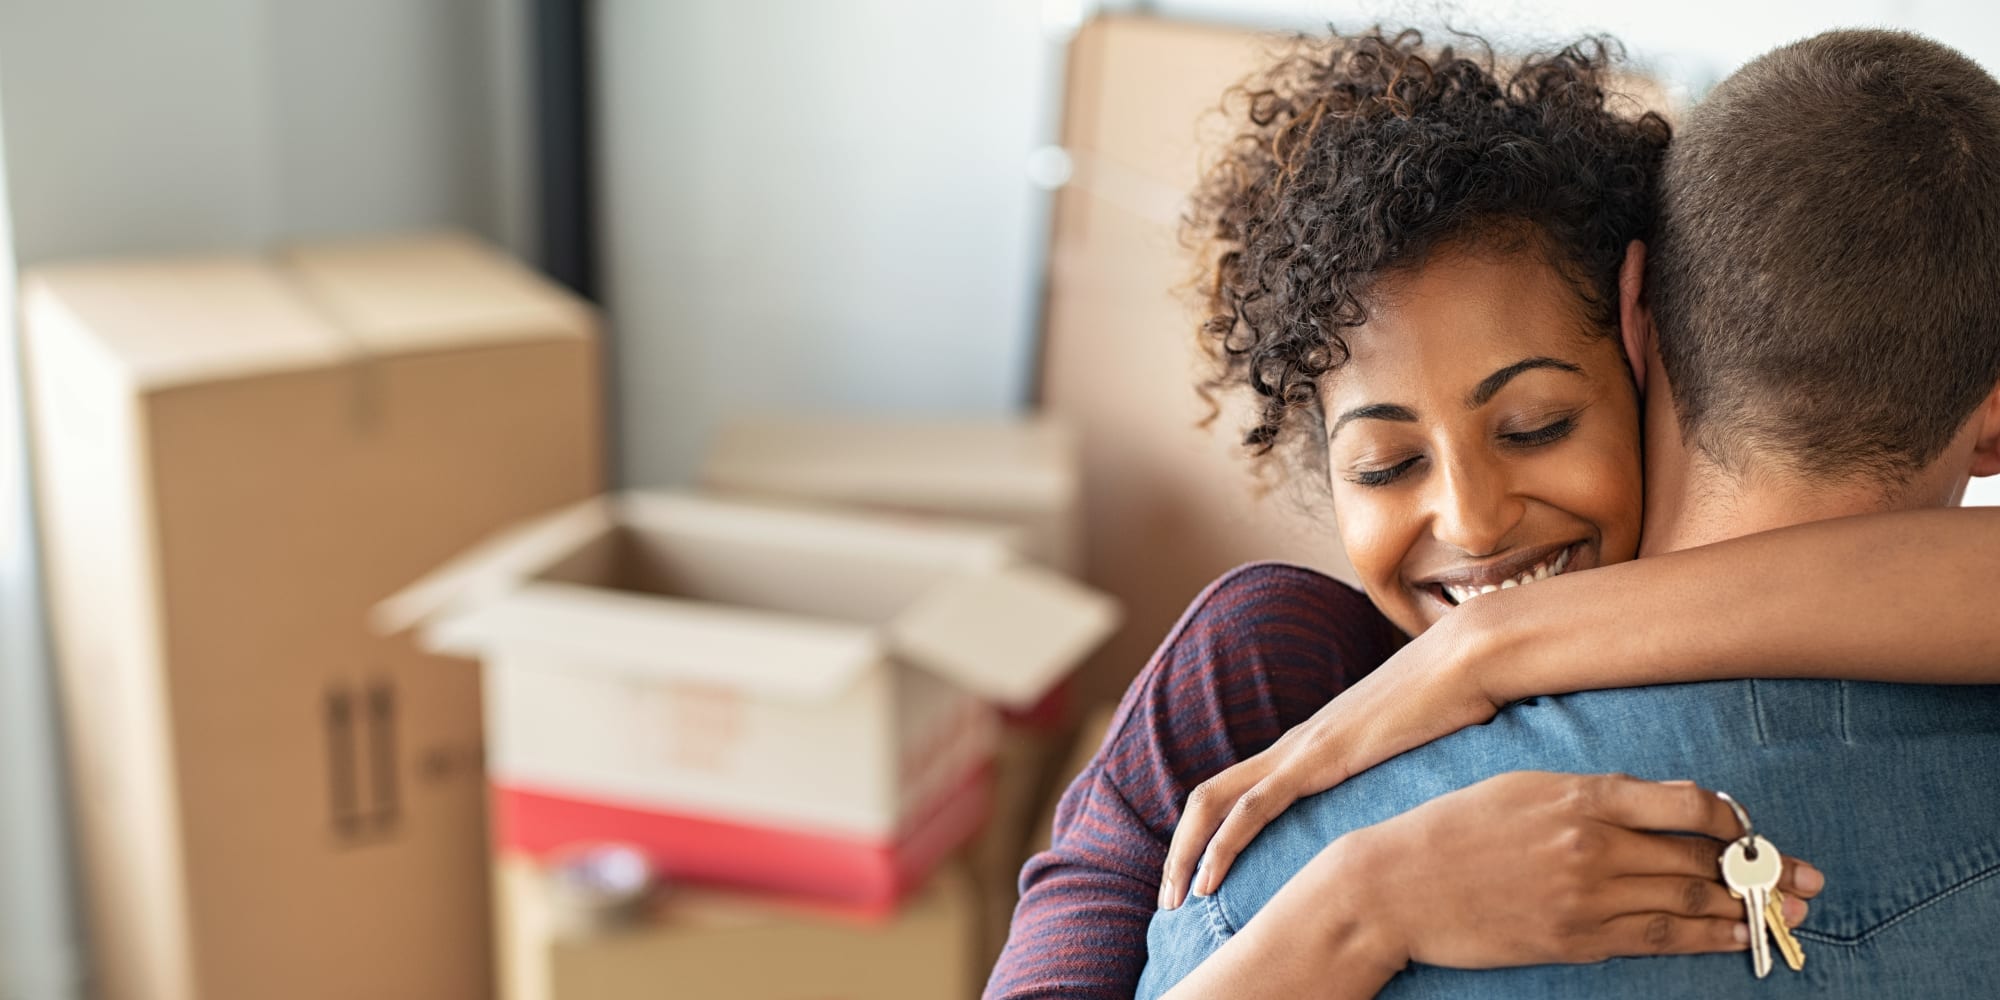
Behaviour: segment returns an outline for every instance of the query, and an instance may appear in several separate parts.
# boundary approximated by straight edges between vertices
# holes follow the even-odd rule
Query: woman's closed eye
[[[1389,485],[1402,477],[1421,460],[1422,456],[1412,456],[1394,464],[1385,467],[1353,470],[1349,475],[1349,481],[1358,485],[1369,487],[1376,487]]]
[[[1576,428],[1576,418],[1574,414],[1559,418],[1533,430],[1518,432],[1502,433],[1501,438],[1509,444],[1521,447],[1535,447],[1552,443],[1569,435]]]
[[[1504,432],[1498,435],[1501,442],[1513,448],[1530,449],[1554,443],[1570,435],[1577,427],[1577,414],[1570,413],[1528,431]],[[1351,470],[1347,476],[1349,482],[1365,487],[1383,487],[1396,483],[1414,469],[1423,459],[1423,455],[1414,455],[1389,464]]]

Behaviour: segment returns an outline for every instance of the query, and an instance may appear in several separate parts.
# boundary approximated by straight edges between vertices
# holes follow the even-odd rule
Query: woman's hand
[[[1357,834],[1334,869],[1320,873],[1327,881],[1303,889],[1324,902],[1332,886],[1359,896],[1367,917],[1397,949],[1384,958],[1458,968],[1491,968],[1550,963],[1588,963],[1618,956],[1723,952],[1747,948],[1744,905],[1719,880],[1719,853],[1742,831],[1722,800],[1689,782],[1649,782],[1625,776],[1513,772],[1459,790]],[[1786,858],[1781,879],[1788,925],[1798,925],[1824,880],[1811,866]]]
[[[1739,951],[1748,947],[1745,910],[1720,881],[1719,858],[1726,841],[1741,835],[1733,815],[1720,799],[1690,782],[1649,782],[1625,776],[1514,772],[1445,795],[1382,823],[1340,836],[1302,869],[1237,933],[1165,996],[1169,998],[1295,996],[1311,991],[1355,997],[1373,996],[1410,962],[1471,969],[1601,961],[1611,957]],[[1788,925],[1798,925],[1825,880],[1806,863],[1785,859],[1779,884]]]
[[[1411,641],[1377,669],[1337,697],[1266,750],[1227,769],[1194,788],[1171,840],[1162,878],[1159,905],[1169,909],[1182,905],[1189,890],[1212,895],[1237,857],[1261,829],[1298,799],[1333,787],[1349,777],[1415,747],[1493,718],[1500,706],[1477,682],[1477,674],[1462,664],[1478,661],[1469,632],[1451,629],[1449,619]]]

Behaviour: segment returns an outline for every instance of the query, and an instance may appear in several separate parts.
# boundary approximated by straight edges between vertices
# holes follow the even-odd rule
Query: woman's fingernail
[[[1163,881],[1160,886],[1156,897],[1158,909],[1163,910],[1170,909],[1169,900],[1172,887],[1170,882]]]
[[[1197,896],[1206,896],[1212,893],[1211,884],[1212,880],[1211,869],[1205,858],[1198,866],[1192,882],[1191,894]]]
[[[1800,891],[1815,892],[1824,887],[1825,879],[1822,873],[1808,864],[1802,862],[1797,865],[1794,880]]]
[[[1740,944],[1748,943],[1749,939],[1748,926],[1740,923],[1733,926],[1733,936],[1736,942]]]
[[[1690,779],[1674,779],[1661,782],[1662,784],[1683,786],[1694,785],[1696,782]]]

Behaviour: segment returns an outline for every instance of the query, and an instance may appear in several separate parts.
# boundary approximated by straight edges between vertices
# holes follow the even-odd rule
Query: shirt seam
[[[1213,945],[1218,949],[1238,932],[1238,928],[1228,915],[1219,893],[1203,897],[1196,897],[1204,906],[1203,928],[1209,933]]]

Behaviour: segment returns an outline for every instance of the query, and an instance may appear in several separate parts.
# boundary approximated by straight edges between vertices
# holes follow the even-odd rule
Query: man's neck
[[[1783,474],[1735,473],[1721,468],[1699,456],[1687,456],[1687,467],[1669,478],[1679,488],[1661,489],[1649,496],[1640,555],[1652,555],[1714,543],[1737,537],[1812,521],[1878,512],[1908,506],[1900,497],[1886,496],[1878,484],[1816,484]]]
[[[1650,556],[1810,521],[1876,512],[1912,505],[1910,497],[1886,496],[1878,482],[1825,483],[1798,476],[1779,463],[1751,464],[1740,470],[1724,467],[1683,440],[1668,378],[1656,352],[1649,357],[1643,422],[1646,492],[1640,556]]]

